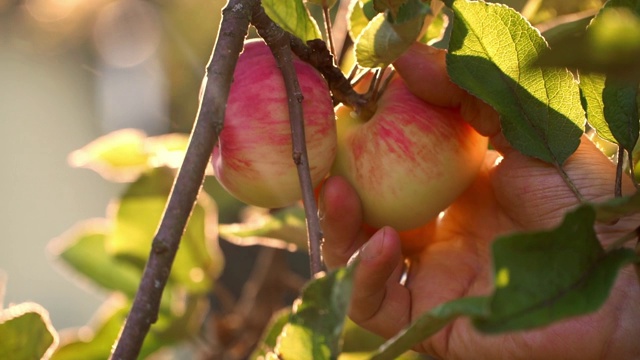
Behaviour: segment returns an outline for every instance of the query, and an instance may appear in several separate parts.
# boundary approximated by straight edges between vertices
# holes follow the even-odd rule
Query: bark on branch
[[[224,10],[217,41],[207,69],[206,83],[201,96],[201,106],[193,129],[184,161],[179,171],[161,222],[152,244],[152,248],[132,307],[111,357],[116,360],[127,360],[136,359],[151,325],[156,322],[163,290],[167,282],[180,240],[203,182],[206,167],[223,124],[225,109],[234,70],[249,26],[252,4],[258,3],[258,0],[230,0]]]

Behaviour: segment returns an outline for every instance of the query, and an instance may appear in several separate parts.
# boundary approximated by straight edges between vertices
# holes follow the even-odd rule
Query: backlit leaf
[[[585,72],[580,74],[580,86],[583,96],[588,121],[596,130],[597,134],[604,139],[618,144],[626,150],[631,151],[637,143],[640,131],[640,120],[638,114],[638,79],[620,79],[602,74]],[[608,2],[595,18],[587,30],[588,34],[601,28],[606,27],[608,23],[613,21],[609,18],[619,16],[621,11],[631,12],[630,16],[640,16],[640,1],[613,0]],[[640,19],[638,25],[640,30]]]
[[[310,40],[323,38],[315,21],[310,15],[302,0],[262,0],[262,5],[268,17],[278,24],[280,27],[306,42]]]
[[[58,336],[50,321],[48,312],[41,306],[35,303],[23,303],[11,306],[5,309],[0,310],[0,359],[25,360],[37,360],[50,356],[58,345]]]
[[[640,64],[637,60],[640,55],[640,12],[637,0],[616,0],[608,2],[602,12],[598,16],[599,20],[592,23],[588,30],[581,29],[575,32],[570,32],[554,38],[550,43],[551,49],[542,53],[537,61],[538,64],[546,66],[561,66],[580,70],[582,74],[591,72],[602,73],[624,81],[635,80],[640,80]]]
[[[409,46],[421,36],[425,21],[426,16],[430,13],[430,7],[419,0],[410,0],[401,6],[396,17],[391,17],[389,13],[380,13],[373,18],[361,32],[355,42],[355,52],[357,61],[360,66],[372,68],[384,67],[390,64],[409,48]]]
[[[496,288],[490,303],[490,313],[488,317],[474,319],[474,325],[483,332],[494,333],[526,329],[543,326],[568,317],[586,314],[597,310],[606,300],[620,268],[636,260],[635,253],[629,249],[618,249],[607,252],[601,246],[594,230],[594,224],[596,217],[594,209],[588,205],[584,205],[566,215],[561,225],[552,230],[509,235],[498,238],[492,245],[494,274]]]
[[[267,209],[254,207],[247,207],[242,214],[242,222],[233,224],[219,224],[219,234],[227,240],[237,245],[246,246],[259,245],[285,249],[292,251],[306,251],[307,247],[307,230],[304,209],[297,206],[292,206],[272,212]]]
[[[580,101],[578,86],[571,73],[564,69],[542,68],[532,63],[548,46],[540,35],[519,13],[503,5],[478,1],[456,0],[449,3],[454,11],[453,27],[447,57],[448,72],[455,83],[494,107],[500,114],[503,133],[512,146],[524,154],[535,157],[550,163],[561,165],[577,148],[584,129],[585,116]]]
[[[144,174],[128,188],[122,197],[111,206],[114,227],[107,239],[107,249],[120,257],[139,264],[144,264],[150,252],[152,241],[161,218],[172,186],[174,174],[169,168],[158,168]],[[223,258],[217,242],[217,211],[213,202],[206,194],[201,194],[191,216],[181,240],[179,250],[174,261],[170,279],[184,285],[190,292],[203,293],[210,291],[214,279],[219,275],[223,265]]]
[[[268,354],[273,352],[277,344],[278,337],[289,320],[291,312],[287,309],[278,312],[273,316],[266,328],[266,330],[249,359],[252,360],[258,360],[264,358]]]
[[[487,312],[488,297],[464,297],[443,304],[427,312],[422,315],[408,327],[382,345],[379,350],[372,354],[371,360],[384,359],[391,359],[405,352],[421,341],[435,334],[456,318],[460,316],[485,316]]]
[[[294,302],[292,314],[289,321],[284,327],[275,350],[276,354],[285,359],[314,360],[335,359],[340,352],[340,339],[351,295],[354,270],[358,262],[354,262],[348,266],[329,273],[308,283],[303,290],[301,297]]]
[[[51,247],[53,254],[76,271],[103,288],[122,292],[131,298],[135,297],[142,273],[140,268],[134,266],[127,262],[117,260],[106,249],[106,238],[110,228],[108,222],[103,219],[86,220],[78,225],[59,238],[54,240]]]
[[[142,131],[137,129],[124,129],[112,132],[97,139],[70,154],[68,160],[71,166],[93,170],[107,180],[117,182],[133,182],[145,171],[153,168],[165,166],[176,169],[181,165],[188,143],[188,135],[176,133],[149,137]],[[212,169],[208,166],[207,173],[212,175]]]
[[[109,358],[112,348],[125,320],[130,308],[131,303],[121,296],[111,296],[100,308],[92,320],[89,326],[81,328],[76,331],[70,330],[62,337],[60,346],[50,360],[101,360]],[[163,345],[156,337],[153,330],[145,339],[141,349],[140,358],[144,358],[150,354],[160,349]]]

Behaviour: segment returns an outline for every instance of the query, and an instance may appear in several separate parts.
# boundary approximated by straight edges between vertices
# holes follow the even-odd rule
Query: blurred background
[[[224,0],[170,0],[166,1],[118,0],[0,0],[0,163],[3,175],[0,181],[0,273],[0,282],[6,282],[3,305],[34,300],[49,310],[55,328],[59,329],[86,324],[104,298],[104,294],[69,279],[51,259],[47,246],[51,240],[61,235],[79,221],[95,217],[103,217],[110,200],[122,191],[124,186],[106,181],[94,172],[70,167],[66,159],[70,153],[98,137],[122,128],[138,128],[151,135],[173,132],[189,132],[196,113],[199,87],[215,38]],[[513,1],[503,1],[518,10],[531,12],[533,23],[543,23],[560,15],[598,8],[603,2],[598,0]],[[222,221],[233,221],[239,205],[233,202],[229,210],[221,204]],[[225,248],[229,254],[238,249]]]
[[[198,90],[216,34],[223,1],[188,0],[155,2],[131,0],[0,0],[0,161],[3,176],[0,180],[0,269],[6,282],[4,304],[35,300],[49,310],[54,325],[57,329],[85,324],[103,300],[103,294],[80,286],[57,269],[48,253],[47,244],[82,219],[104,217],[107,205],[124,187],[104,180],[94,172],[70,167],[67,161],[68,154],[98,137],[120,128],[140,128],[151,136],[175,131],[188,132],[196,113]]]

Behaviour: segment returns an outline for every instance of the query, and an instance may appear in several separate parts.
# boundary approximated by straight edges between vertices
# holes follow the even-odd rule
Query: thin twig
[[[371,107],[375,107],[375,103],[367,101],[366,97],[356,92],[353,88],[351,82],[347,79],[339,68],[335,66],[332,56],[328,50],[324,41],[318,39],[309,41],[306,44],[301,40],[296,37],[292,36],[290,38],[292,50],[299,58],[315,67],[324,77],[328,82],[334,101],[334,105],[341,103],[346,104],[355,109],[359,109]]]
[[[133,305],[111,357],[117,360],[125,360],[136,359],[140,351],[143,341],[151,326],[157,320],[159,307],[163,290],[167,282],[180,240],[203,182],[206,166],[223,125],[224,113],[234,69],[247,32],[251,13],[247,4],[256,3],[258,0],[230,0],[224,10],[217,41],[207,69],[207,80],[202,97],[200,107],[183,164],[179,170],[162,219],[152,244],[152,248]]]
[[[298,170],[299,181],[301,186],[307,225],[311,274],[322,272],[321,247],[322,235],[310,172],[304,129],[304,120],[302,104],[303,97],[293,63],[293,54],[290,47],[290,35],[268,18],[262,7],[258,4],[253,14],[252,23],[269,46],[282,73],[288,97],[289,113],[292,134],[293,158]]]

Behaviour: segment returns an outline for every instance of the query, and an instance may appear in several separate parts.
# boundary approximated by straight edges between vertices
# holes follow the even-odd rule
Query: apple
[[[301,191],[293,155],[287,96],[282,75],[267,45],[260,39],[246,42],[235,69],[226,109],[223,128],[211,159],[216,178],[227,191],[243,202],[260,207],[275,208],[290,205],[301,198]],[[305,125],[305,133],[308,157],[313,185],[317,185],[328,173],[335,157],[337,145],[334,108],[327,83],[317,70],[310,65],[296,58],[294,64],[304,99],[302,103]]]
[[[344,105],[336,107],[338,142],[338,152],[331,174],[343,176],[350,182],[361,199],[365,223],[375,228],[391,226],[400,231],[420,228],[435,218],[455,200],[473,181],[483,161],[487,146],[487,139],[479,134],[463,120],[458,109],[440,107],[427,103],[413,95],[400,77],[395,76],[377,101],[377,107],[369,118]]]

